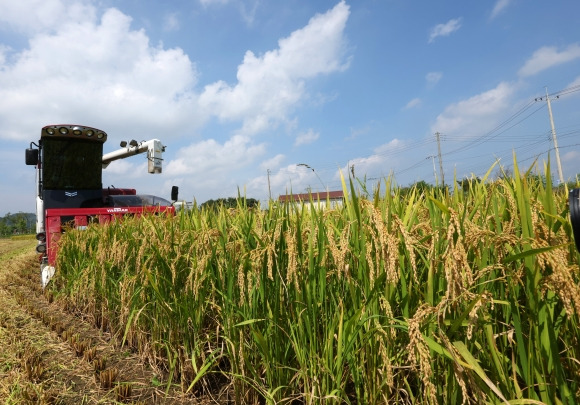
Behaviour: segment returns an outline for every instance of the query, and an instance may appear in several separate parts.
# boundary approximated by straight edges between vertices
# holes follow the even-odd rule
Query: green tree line
[[[31,213],[26,213],[20,212],[15,214],[9,213],[5,214],[4,217],[0,217],[0,236],[4,237],[16,234],[25,234],[34,232],[35,220],[35,215]]]

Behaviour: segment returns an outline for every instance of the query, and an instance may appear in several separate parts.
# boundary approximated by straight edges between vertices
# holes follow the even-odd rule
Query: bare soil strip
[[[162,383],[163,373],[144,364],[137,355],[119,346],[111,336],[82,319],[82,314],[71,314],[40,288],[38,265],[34,248],[36,241],[32,239],[0,239],[0,399],[5,404],[110,404],[117,403],[140,404],[161,404],[208,403],[208,400],[198,399],[182,394],[182,387],[173,387],[168,391]]]

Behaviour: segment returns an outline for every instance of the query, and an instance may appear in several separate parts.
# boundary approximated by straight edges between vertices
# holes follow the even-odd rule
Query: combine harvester
[[[78,125],[50,125],[42,128],[38,144],[32,142],[26,152],[26,164],[36,166],[36,183],[37,187],[36,206],[36,237],[38,241],[36,249],[40,256],[41,284],[44,289],[55,273],[55,264],[59,239],[67,226],[83,230],[90,224],[104,224],[124,215],[141,215],[145,213],[175,213],[175,208],[171,201],[151,195],[138,195],[135,189],[109,187],[104,189],[102,185],[102,171],[110,162],[147,152],[148,173],[162,173],[162,154],[165,148],[159,140],[121,142],[120,149],[103,156],[103,145],[107,138],[107,134],[99,129]],[[173,186],[170,199],[174,202],[178,199],[178,188]]]

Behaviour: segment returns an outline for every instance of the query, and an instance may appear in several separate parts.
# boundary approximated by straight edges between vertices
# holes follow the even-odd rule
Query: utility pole
[[[444,187],[445,185],[443,168],[442,161],[441,149],[440,142],[440,133],[438,132],[435,133],[438,147],[438,155],[440,170],[442,181],[442,186]]]
[[[438,185],[438,181],[437,177],[435,164],[434,159],[435,156],[433,155],[430,156],[426,158],[428,159],[431,158],[433,165],[434,177],[436,187]]]
[[[558,169],[560,183],[563,184],[564,180],[562,169],[557,141],[555,127],[552,112],[550,100],[548,93],[547,86],[546,89],[546,99],[548,107],[549,116],[550,118],[552,138],[554,143],[554,147],[556,152],[556,157]]]

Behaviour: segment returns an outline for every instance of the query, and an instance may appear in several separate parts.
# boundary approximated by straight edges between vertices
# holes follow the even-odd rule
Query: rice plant
[[[387,177],[372,195],[358,192],[354,179],[342,179],[347,201],[337,209],[308,209],[306,205],[273,204],[266,210],[246,207],[242,197],[236,209],[197,209],[172,216],[143,216],[65,233],[60,249],[54,290],[101,324],[103,320],[120,341],[145,355],[150,363],[165,373],[168,385],[179,380],[186,393],[220,392],[225,387],[224,399],[236,403],[370,404],[387,402],[422,403],[576,403],[580,397],[580,276],[566,204],[567,193],[554,190],[548,175],[545,183],[530,171],[520,174],[516,164],[513,176],[498,180],[470,181],[454,188],[414,189],[404,192]]]

